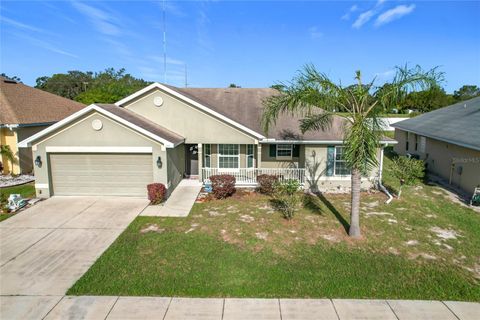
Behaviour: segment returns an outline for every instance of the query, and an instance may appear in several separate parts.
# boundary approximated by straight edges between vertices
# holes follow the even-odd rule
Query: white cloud
[[[120,28],[117,26],[116,19],[113,15],[97,8],[85,4],[80,2],[75,1],[71,3],[75,9],[90,19],[90,20],[97,30],[102,33],[108,35],[120,35]]]
[[[348,11],[340,18],[343,20],[348,20],[350,19],[351,13],[355,12],[359,9],[357,5],[352,5]]]
[[[15,35],[20,38],[22,38],[26,40],[31,44],[46,50],[59,54],[67,56],[74,58],[79,58],[77,55],[73,54],[62,49],[48,42],[23,34],[16,33]]]
[[[312,27],[310,27],[309,30],[310,37],[313,39],[317,39],[322,38],[324,34],[317,28],[319,27],[314,26]]]
[[[26,30],[31,31],[40,32],[44,32],[44,30],[33,26],[22,23],[12,19],[7,18],[2,16],[1,18],[0,16],[0,21],[1,21],[12,26],[17,28]]]
[[[380,26],[391,22],[400,18],[413,12],[415,8],[415,4],[412,4],[408,6],[404,5],[399,5],[394,8],[391,9],[386,11],[378,16],[375,22],[375,26]]]
[[[376,13],[374,10],[368,10],[368,11],[361,13],[356,20],[352,25],[352,27],[358,29],[361,27],[371,19]]]

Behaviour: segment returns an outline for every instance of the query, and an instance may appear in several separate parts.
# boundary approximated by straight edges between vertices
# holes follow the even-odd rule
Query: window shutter
[[[335,151],[335,147],[333,146],[328,146],[327,149],[327,162],[326,175],[329,176],[333,176],[334,167],[334,163],[335,159],[334,160]]]
[[[300,145],[294,144],[293,147],[293,157],[299,157],[300,155]]]
[[[269,153],[270,157],[276,157],[276,145],[274,144],[270,144],[270,146]]]

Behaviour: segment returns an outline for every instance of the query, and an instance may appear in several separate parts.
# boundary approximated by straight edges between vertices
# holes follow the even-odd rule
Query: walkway
[[[163,206],[149,206],[139,215],[142,216],[172,217],[187,217],[202,187],[202,183],[197,180],[184,179],[178,184]]]
[[[37,204],[0,223],[0,295],[63,295],[90,267],[95,261],[110,245],[148,203],[147,199],[111,197],[53,197]],[[3,304],[6,297],[0,297]],[[0,315],[1,320],[9,318]]]
[[[480,313],[480,304],[467,302],[416,301],[408,300],[373,300],[313,299],[219,299],[143,297],[89,296],[72,297],[52,296],[1,296],[0,318],[5,319],[160,319],[169,320],[180,319],[185,320],[189,319],[202,320],[206,319],[225,320],[239,319],[244,320],[260,320],[267,319],[271,320],[310,319],[354,320],[359,319],[398,320],[427,319],[444,320],[478,320]]]

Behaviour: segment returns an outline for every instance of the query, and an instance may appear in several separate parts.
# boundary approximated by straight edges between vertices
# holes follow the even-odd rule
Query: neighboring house
[[[480,186],[480,96],[471,100],[465,101],[424,114],[411,119],[396,123],[392,125],[395,129],[395,138],[399,143],[393,148],[397,153],[402,155],[411,154],[425,161],[428,171],[438,175],[446,180],[450,184],[457,186],[469,193],[473,193],[475,187]]]
[[[16,160],[13,164],[4,157],[0,159],[4,168],[3,173],[11,173],[15,174],[32,172],[33,167],[31,148],[18,149],[18,143],[35,134],[58,121],[85,107],[83,104],[10,80],[0,76],[0,145],[8,145],[15,156]]]
[[[275,174],[281,177],[298,179],[307,186],[324,190],[347,190],[350,185],[349,171],[343,159],[343,122],[341,118],[335,117],[330,130],[300,134],[298,119],[288,115],[281,117],[269,133],[264,133],[260,125],[264,98],[280,93],[273,89],[228,88],[222,89],[177,88],[155,83],[112,105],[93,104],[22,142],[22,146],[31,146],[38,165],[35,169],[37,195],[45,197],[56,195],[86,195],[91,194],[146,196],[146,184],[153,182],[165,183],[170,193],[184,177],[196,178],[202,181],[213,174],[226,173],[235,175],[238,185],[255,185],[257,174]],[[380,170],[376,169],[362,181],[363,188],[371,187]],[[381,144],[393,144],[394,140],[386,138]],[[378,157],[382,157],[383,149],[379,148]]]

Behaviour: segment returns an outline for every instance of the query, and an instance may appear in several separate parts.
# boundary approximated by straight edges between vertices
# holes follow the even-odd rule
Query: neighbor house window
[[[350,171],[344,158],[344,147],[342,146],[336,146],[335,149],[334,174],[337,175],[350,175]]]
[[[232,169],[238,169],[239,167],[239,145],[237,144],[219,144],[218,147],[218,162],[219,168]]]
[[[252,144],[248,145],[247,144],[246,160],[247,168],[253,168],[254,166],[254,145],[250,145]]]
[[[278,144],[276,148],[276,157],[285,159],[288,158],[292,158],[293,148],[291,144]]]
[[[210,168],[211,166],[211,145],[209,144],[204,144],[203,146],[204,158],[204,162],[203,166],[207,168]]]
[[[406,142],[405,147],[407,152],[409,149],[409,132],[406,132]]]

